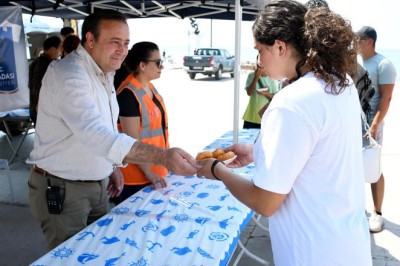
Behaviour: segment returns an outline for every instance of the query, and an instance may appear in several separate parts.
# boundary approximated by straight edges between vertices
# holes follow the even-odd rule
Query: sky
[[[165,50],[167,55],[173,57],[175,61],[181,60],[184,55],[191,54],[195,48],[210,46],[222,48],[226,48],[231,54],[235,54],[235,21],[200,19],[196,20],[201,34],[195,35],[188,19],[181,20],[176,18],[159,18],[155,19],[145,18],[143,19],[133,19],[129,20],[132,44],[139,41],[152,41],[158,44],[161,50]],[[393,7],[394,0],[327,0],[332,11],[338,13],[351,22],[352,28],[356,31],[365,25],[372,26],[376,29],[378,35],[377,46],[377,50],[384,49],[400,49],[400,34],[398,34],[398,26],[400,26],[400,16],[398,10]],[[252,61],[256,58],[251,31],[252,22],[243,21],[241,25],[241,55],[242,61]],[[53,25],[62,25],[61,19],[47,18],[44,20]],[[23,21],[29,21],[31,16],[27,15],[29,19]],[[300,0],[300,2],[305,2],[305,0]]]
[[[200,35],[195,35],[188,19],[182,20],[174,18],[159,19],[134,19],[129,22],[131,33],[131,43],[144,40],[150,40],[158,44],[161,50],[165,49],[167,53],[179,58],[183,54],[174,51],[173,47],[185,47],[179,49],[187,53],[192,53],[195,48],[203,47],[212,45],[215,47],[226,48],[230,53],[234,54],[235,50],[235,25],[234,21],[213,20],[211,29],[211,20],[207,19],[197,19],[198,27],[200,31]],[[365,25],[371,26],[375,28],[378,35],[377,46],[377,50],[384,49],[400,49],[400,34],[397,34],[400,23],[400,16],[398,10],[393,7],[394,0],[327,0],[330,6],[331,10],[339,14],[351,23],[354,31],[358,30]],[[243,21],[241,25],[241,55],[242,61],[250,61],[256,57],[251,32],[252,22]]]

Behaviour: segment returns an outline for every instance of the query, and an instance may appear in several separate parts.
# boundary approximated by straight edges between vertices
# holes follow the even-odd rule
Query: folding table
[[[33,127],[33,121],[30,119],[29,110],[28,108],[24,108],[22,109],[17,109],[5,112],[0,112],[0,122],[2,122],[5,128],[6,132],[5,131],[6,135],[7,142],[8,142],[13,153],[9,161],[9,164],[13,164],[12,163],[18,155],[18,153],[22,146],[25,140],[29,130]],[[22,122],[27,124],[22,134],[22,137],[18,143],[15,147],[12,142],[13,136],[8,124],[10,122]]]
[[[40,258],[30,265],[76,265],[80,264],[101,265],[153,265],[157,266],[176,265],[199,265],[222,266],[227,265],[238,243],[243,248],[240,242],[240,234],[255,213],[235,198],[220,181],[206,179],[193,176],[178,176],[170,173],[167,179],[168,187],[156,190],[149,186],[143,189],[115,207],[107,214]],[[210,146],[217,148],[225,148],[232,140],[233,133],[229,132]],[[241,140],[246,143],[253,142],[258,135],[258,131],[240,131]],[[254,169],[254,164],[250,166],[231,170],[251,179]],[[252,254],[247,249],[245,254]],[[260,259],[261,263],[268,264]]]

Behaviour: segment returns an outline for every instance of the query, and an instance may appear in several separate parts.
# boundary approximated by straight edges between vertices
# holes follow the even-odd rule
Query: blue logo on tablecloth
[[[119,242],[120,240],[120,239],[116,237],[106,238],[108,237],[104,237],[100,239],[104,240],[101,242],[104,244],[108,244],[106,245],[112,244],[116,242]]]
[[[230,218],[220,221],[219,224],[221,228],[226,229],[226,228],[228,225],[228,221],[231,219],[233,219],[233,216],[230,217]]]
[[[172,252],[178,255],[182,255],[180,256],[187,254],[188,252],[192,252],[193,251],[189,248],[187,247],[181,248],[175,247],[170,250],[172,251],[174,251]]]
[[[220,188],[220,186],[216,184],[209,184],[211,185],[206,186],[206,188],[216,190]]]
[[[151,199],[150,202],[151,203],[155,205],[165,202],[163,200],[157,199]]]
[[[143,258],[141,258],[136,262],[130,263],[129,266],[147,266],[149,265],[147,261],[147,260],[142,257]]]
[[[125,243],[132,247],[136,247],[134,248],[139,249],[138,244],[137,246],[137,242],[135,242],[135,241],[128,238],[126,238]]]
[[[127,207],[118,207],[117,209],[116,207],[113,211],[114,213],[119,215],[121,214],[125,214],[129,212],[129,208]]]
[[[204,250],[199,247],[198,247],[197,251],[204,257],[206,258],[213,259],[214,259],[211,255]]]
[[[146,226],[142,227],[142,231],[145,232],[150,231],[154,231],[154,232],[158,230],[158,226],[151,222],[149,222]]]
[[[223,207],[221,206],[215,205],[217,206],[207,206],[207,208],[213,211],[217,211],[221,209]]]
[[[184,183],[182,182],[173,182],[172,185],[176,187],[178,187],[184,185]]]
[[[64,247],[56,250],[53,250],[51,254],[52,254],[52,258],[61,258],[59,259],[67,258],[73,254],[74,250],[71,248]]]
[[[138,199],[142,199],[143,201],[144,198],[139,196],[135,196],[130,198],[133,199],[128,202],[133,203],[135,203]]]
[[[132,221],[128,223],[126,223],[122,226],[119,228],[122,230],[126,230],[129,226],[134,224],[135,222],[136,221]]]
[[[163,216],[165,213],[170,212],[170,210],[165,210],[160,213],[156,215],[156,220],[159,221],[160,221],[160,220]]]
[[[146,243],[150,243],[150,245],[146,245],[146,247],[149,251],[153,253],[153,250],[157,247],[163,248],[162,247],[162,245],[160,243],[156,242],[152,242],[151,240],[147,240]]]
[[[189,220],[191,218],[186,214],[178,214],[176,215],[172,218],[178,222],[184,222]]]
[[[106,261],[105,266],[112,266],[117,264],[115,264],[123,255],[124,257],[126,253],[124,251],[121,255],[121,256],[113,258],[111,258],[107,260]]]
[[[229,207],[228,205],[228,209],[229,211],[242,212],[242,211],[235,207]]]
[[[163,236],[167,236],[172,233],[176,230],[175,226],[170,226],[166,228],[160,231],[160,232]]]
[[[99,255],[92,254],[88,253],[83,253],[82,255],[78,256],[77,260],[82,264],[84,264],[89,261],[93,260],[99,257]]]
[[[223,241],[227,240],[229,236],[228,234],[220,232],[212,232],[209,236],[209,238],[210,240]]]
[[[112,224],[110,223],[114,220],[111,218],[106,218],[106,219],[98,221],[96,224],[100,227],[107,226],[110,224]]]
[[[200,231],[198,230],[193,230],[193,231],[189,233],[189,235],[185,238],[189,239],[193,239],[195,235]]]
[[[192,185],[191,186],[194,190],[197,186],[202,184],[204,182],[199,182],[201,183],[197,183]]]
[[[135,210],[135,215],[139,217],[146,215],[146,214],[150,213],[150,211],[144,210],[137,210],[136,212]]]
[[[224,201],[228,196],[229,198],[229,194],[224,194],[226,195],[221,196],[219,200],[222,201]]]
[[[144,187],[146,188],[142,189],[142,192],[146,193],[150,193],[155,190],[153,189],[155,188],[149,187]]]
[[[209,196],[209,193],[200,193],[196,196],[199,198],[205,198]]]
[[[211,219],[207,217],[199,217],[195,219],[195,222],[201,225],[203,225]]]
[[[79,233],[80,236],[82,236],[78,238],[77,241],[80,241],[85,239],[87,237],[85,236],[90,236],[94,237],[95,235],[95,234],[89,231],[87,231],[85,232]]]

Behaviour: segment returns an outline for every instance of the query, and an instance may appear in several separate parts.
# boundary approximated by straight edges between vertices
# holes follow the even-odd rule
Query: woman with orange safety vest
[[[125,64],[130,73],[117,89],[117,98],[120,109],[118,126],[119,130],[147,144],[151,144],[158,147],[165,148],[169,148],[168,123],[168,119],[166,109],[162,98],[150,81],[160,77],[163,66],[158,46],[154,43],[150,42],[138,42],[132,46],[125,60]],[[166,168],[158,165],[128,164],[125,168],[121,168],[124,178],[124,188],[120,196],[120,201],[123,201],[138,191],[150,184],[157,188],[166,187],[166,183],[165,178],[168,172]]]

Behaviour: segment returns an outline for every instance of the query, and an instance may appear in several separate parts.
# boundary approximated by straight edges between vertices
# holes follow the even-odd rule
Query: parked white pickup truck
[[[216,80],[220,80],[222,73],[230,73],[231,77],[234,77],[234,56],[230,55],[228,51],[224,49],[212,48],[200,48],[196,50],[195,55],[191,56],[185,56],[183,59],[183,69],[188,73],[190,78],[194,79],[197,73],[210,76],[214,75]]]

